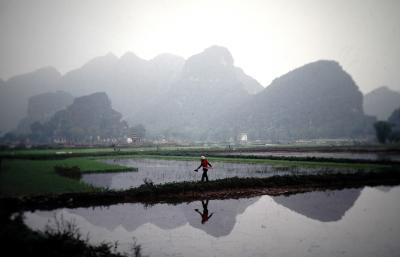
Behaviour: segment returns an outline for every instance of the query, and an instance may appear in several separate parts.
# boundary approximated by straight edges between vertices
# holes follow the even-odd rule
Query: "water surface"
[[[400,224],[399,220],[400,206],[400,187],[381,187],[373,188],[367,187],[362,189],[351,189],[313,192],[286,196],[271,197],[267,196],[235,200],[225,200],[199,201],[174,205],[162,204],[147,206],[140,204],[119,204],[106,207],[84,208],[29,212],[25,213],[25,222],[30,228],[43,230],[46,225],[53,226],[55,218],[75,222],[83,235],[89,234],[90,242],[119,241],[118,251],[128,251],[134,237],[142,246],[145,254],[152,256],[225,256],[234,257],[263,256],[353,256],[374,257],[399,256],[400,248]]]
[[[197,181],[201,179],[202,171],[194,172],[194,169],[198,167],[200,162],[196,161],[182,161],[170,160],[148,159],[124,159],[106,160],[103,162],[117,164],[124,166],[138,168],[137,172],[112,173],[92,174],[84,174],[81,181],[96,186],[114,189],[127,189],[132,187],[136,187],[144,183],[144,179],[148,179],[157,184],[170,182]],[[208,175],[211,180],[220,179],[230,177],[267,177],[275,175],[296,174],[309,174],[339,172],[355,172],[355,169],[319,167],[284,166],[280,165],[260,164],[230,163],[224,162],[212,162],[213,168],[208,171]]]
[[[387,153],[383,152],[378,153],[368,152],[330,152],[304,151],[300,152],[294,151],[293,152],[289,151],[273,151],[263,152],[259,151],[251,152],[243,152],[237,151],[239,152],[223,153],[223,155],[227,155],[256,156],[260,156],[267,157],[265,156],[284,157],[310,157],[321,158],[340,159],[363,160],[388,161],[400,161],[400,153],[396,152],[391,152]]]

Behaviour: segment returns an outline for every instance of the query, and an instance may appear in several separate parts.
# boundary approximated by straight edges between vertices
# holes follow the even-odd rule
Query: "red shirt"
[[[203,168],[207,168],[209,164],[208,160],[207,159],[203,159],[202,161],[201,159],[201,165]]]

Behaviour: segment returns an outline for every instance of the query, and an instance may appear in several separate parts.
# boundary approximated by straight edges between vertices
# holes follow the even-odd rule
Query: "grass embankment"
[[[386,170],[377,172],[360,172],[348,174],[337,173],[333,174],[297,175],[288,175],[276,176],[265,178],[241,178],[235,177],[222,179],[206,182],[186,182],[159,184],[146,183],[137,188],[130,189],[123,192],[116,192],[122,194],[127,194],[133,196],[149,197],[162,198],[169,195],[192,195],[200,193],[231,190],[235,191],[243,189],[274,188],[338,188],[364,186],[389,185],[396,185],[400,184],[400,172],[391,170]],[[112,195],[114,192],[105,192],[103,193]]]
[[[173,203],[205,199],[221,199],[246,197],[258,195],[277,195],[304,192],[316,190],[337,189],[370,186],[386,185],[391,186],[400,184],[400,172],[392,171],[391,170],[378,172],[361,172],[349,174],[295,175],[276,176],[267,178],[229,178],[211,181],[206,183],[198,182],[188,182],[170,183],[158,185],[147,183],[137,188],[121,191],[113,191],[113,190],[97,192],[77,193],[68,193],[56,195],[50,195],[36,196],[21,198],[6,198],[0,199],[0,204],[3,208],[15,211],[22,210],[45,209],[52,209],[66,207],[74,208],[86,206],[105,205],[127,202],[157,203],[162,202],[169,202]]]
[[[135,169],[116,165],[99,162],[95,160],[83,158],[69,158],[71,159],[57,160],[10,160],[6,159],[2,161],[0,176],[0,195],[5,196],[16,196],[36,194],[69,193],[67,192],[92,192],[102,190],[83,183],[74,179],[61,176],[55,173],[54,166],[69,167],[77,166],[82,173],[115,172],[131,171]]]

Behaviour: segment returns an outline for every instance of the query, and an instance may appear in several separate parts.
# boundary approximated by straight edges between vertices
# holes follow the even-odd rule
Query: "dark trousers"
[[[209,181],[207,173],[208,171],[208,169],[204,168],[203,167],[203,171],[201,180],[203,183],[204,180],[208,182]]]

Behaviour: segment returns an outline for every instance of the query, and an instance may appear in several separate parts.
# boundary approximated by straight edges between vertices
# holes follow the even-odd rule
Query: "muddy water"
[[[90,241],[94,243],[105,241],[118,241],[118,251],[128,251],[134,239],[142,246],[144,253],[153,256],[228,256],[232,257],[263,256],[355,256],[372,257],[397,256],[400,251],[400,224],[399,220],[400,206],[400,187],[388,188],[367,188],[361,189],[349,189],[338,191],[315,192],[275,197],[265,196],[247,199],[200,201],[175,205],[159,204],[152,206],[144,206],[140,204],[121,204],[104,207],[69,209],[60,209],[52,211],[25,212],[25,224],[34,229],[43,230],[46,225],[54,227],[55,219],[73,222],[77,225],[83,235],[89,234]]]
[[[255,156],[259,156],[290,157],[309,157],[322,158],[341,159],[364,160],[389,161],[400,161],[400,153],[368,153],[346,152],[297,152],[283,151],[261,152],[242,152],[238,151],[240,152],[224,153],[222,155],[228,155]]]
[[[132,187],[136,187],[144,183],[144,179],[149,179],[156,184],[170,182],[196,181],[201,179],[202,171],[194,172],[194,169],[199,166],[199,162],[195,161],[182,161],[168,160],[146,159],[119,159],[115,160],[106,160],[107,163],[113,163],[129,167],[134,167],[138,168],[138,172],[98,174],[89,174],[83,175],[82,180],[86,183],[96,186],[114,189],[126,189]],[[208,171],[209,179],[213,180],[230,177],[267,177],[275,175],[294,174],[322,173],[329,172],[354,172],[355,170],[348,169],[330,168],[293,167],[285,166],[278,166],[263,164],[249,164],[237,163],[215,162],[212,169]]]

